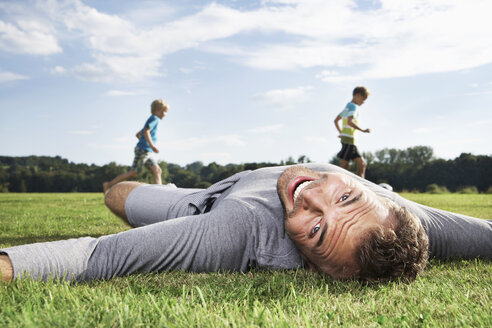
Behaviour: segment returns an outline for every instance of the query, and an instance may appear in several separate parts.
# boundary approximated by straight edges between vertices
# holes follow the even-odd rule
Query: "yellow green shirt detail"
[[[341,113],[338,115],[342,117],[342,126],[341,141],[342,143],[355,145],[355,129],[348,124],[348,118],[353,116],[353,122],[358,125],[358,118],[359,114],[357,105],[351,102],[349,102]]]

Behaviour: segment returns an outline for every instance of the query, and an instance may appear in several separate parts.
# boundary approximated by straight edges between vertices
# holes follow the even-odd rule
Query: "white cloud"
[[[18,21],[16,25],[6,22],[0,20],[0,49],[8,52],[35,55],[48,55],[62,52],[61,48],[58,44],[55,36],[51,34],[40,24],[34,21]]]
[[[492,49],[490,41],[492,1],[488,0],[422,0],[408,1],[380,0],[379,6],[373,5],[369,10],[358,8],[357,3],[351,0],[328,1],[320,0],[290,0],[262,1],[260,6],[252,10],[239,10],[213,2],[200,8],[195,13],[179,17],[175,8],[157,3],[149,3],[154,10],[129,8],[127,14],[108,14],[91,7],[78,0],[61,1],[35,1],[28,11],[22,4],[7,3],[0,7],[11,18],[9,22],[0,20],[0,50],[18,53],[48,55],[61,52],[60,40],[83,42],[93,58],[70,69],[81,79],[96,81],[137,81],[163,76],[163,60],[166,55],[185,49],[195,49],[229,56],[231,60],[250,67],[283,70],[310,68],[320,68],[319,78],[328,82],[339,82],[359,78],[384,78],[460,70],[479,66],[492,62]],[[254,36],[254,41],[243,43],[242,35]],[[182,73],[191,73],[192,67],[181,67]]]
[[[253,99],[270,107],[281,109],[289,109],[293,108],[300,103],[309,100],[311,95],[310,92],[313,88],[310,86],[301,86],[296,88],[282,89],[276,89],[257,94],[253,96]]]
[[[187,74],[187,75],[192,73],[193,71],[193,69],[184,67],[182,67],[178,69],[182,72],[182,73]]]
[[[20,80],[25,80],[30,78],[27,76],[22,75],[10,72],[8,72],[0,71],[0,83],[2,83]]]
[[[188,75],[194,73],[195,71],[204,70],[208,69],[206,65],[205,64],[201,62],[195,61],[188,67],[180,67],[179,70],[184,74]]]
[[[160,70],[160,59],[152,56],[121,56],[99,55],[95,55],[96,62],[92,63],[86,63],[76,66],[73,70],[76,76],[84,80],[100,82],[123,81],[133,82],[143,80],[154,77],[163,76],[163,74]]]
[[[54,66],[50,71],[51,74],[54,75],[63,75],[67,73],[67,71],[64,67],[60,66]]]
[[[348,82],[357,81],[361,79],[361,77],[359,76],[347,75],[342,75],[340,72],[336,71],[324,70],[322,71],[316,75],[316,78],[320,79],[325,82],[339,83],[340,82]]]
[[[357,75],[366,78],[383,78],[460,70],[479,66],[492,62],[492,48],[489,41],[492,22],[487,17],[492,8],[492,2],[484,0],[461,1],[449,0],[398,2],[390,0],[382,0],[380,8],[367,11],[354,10],[355,4],[351,1],[340,1],[334,2],[301,0],[288,2],[293,5],[274,9],[266,7],[250,14],[258,19],[265,18],[260,26],[263,31],[269,30],[298,37],[296,41],[284,42],[272,42],[245,47],[238,46],[231,41],[226,44],[205,48],[210,51],[227,55],[248,66],[264,69],[294,69],[312,67],[322,67],[338,71],[337,75],[318,76],[329,82],[338,82],[342,79],[353,78],[353,68],[357,68]]]
[[[281,130],[283,128],[283,124],[274,124],[276,125],[271,125],[258,127],[254,128],[248,130],[248,132],[255,134],[269,133]]]
[[[173,17],[180,13],[176,8],[170,5],[163,3],[159,0],[155,1],[141,1],[130,3],[136,7],[130,8],[123,13],[121,17],[141,26],[152,26],[160,24],[163,22],[173,19]]]
[[[107,96],[132,96],[140,94],[138,92],[130,91],[115,90],[111,90],[106,93]]]

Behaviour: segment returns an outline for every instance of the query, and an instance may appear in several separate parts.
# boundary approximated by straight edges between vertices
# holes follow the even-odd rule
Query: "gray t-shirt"
[[[88,237],[69,240],[18,246],[0,251],[8,254],[13,265],[15,278],[21,277],[26,273],[36,279],[46,279],[50,276],[79,280],[106,279],[116,276],[122,276],[137,272],[154,272],[168,270],[183,270],[197,272],[207,272],[223,270],[245,271],[252,267],[293,269],[304,265],[299,252],[285,232],[283,220],[284,212],[276,191],[277,179],[287,167],[271,167],[251,171],[241,172],[206,189],[184,189],[167,186],[148,185],[135,188],[130,194],[124,206],[130,223],[137,228],[116,234],[95,238]],[[377,194],[390,199],[407,208],[420,219],[429,237],[431,256],[439,259],[483,257],[492,259],[492,221],[479,219],[427,207],[407,200],[377,185],[353,175]],[[332,172],[348,172],[329,164],[304,164],[313,170]],[[216,198],[210,211],[205,212],[211,198]]]
[[[241,256],[245,265],[234,269],[244,270],[251,266],[278,268],[294,268],[304,265],[300,255],[293,243],[286,234],[284,227],[284,212],[276,190],[277,179],[286,170],[286,166],[265,168],[247,172],[243,172],[207,189],[207,191],[196,193],[198,200],[182,197],[184,204],[194,203],[194,207],[204,209],[203,200],[213,196],[218,197],[210,213],[197,215],[197,217],[205,215],[213,217],[214,223],[220,226],[212,232],[212,242],[206,246],[214,250],[219,259],[223,252],[222,241],[233,235],[246,247],[241,254],[236,253],[235,257]],[[431,257],[440,259],[481,257],[492,258],[492,220],[483,220],[428,207],[408,200],[371,182],[351,174],[369,188],[381,196],[389,199],[406,208],[420,219],[429,237],[429,248]],[[135,219],[134,225],[139,225],[144,217],[156,218],[163,211],[149,205],[163,202],[162,197],[152,191],[152,185],[135,189],[128,199],[126,209],[130,220]],[[329,164],[303,164],[308,168],[322,172],[348,172],[336,166]],[[193,242],[187,237],[180,247],[184,257],[189,251],[186,246]],[[154,212],[142,217],[144,198],[149,203],[146,207]],[[201,271],[203,269],[191,266],[184,269]],[[228,188],[223,190],[225,184]]]

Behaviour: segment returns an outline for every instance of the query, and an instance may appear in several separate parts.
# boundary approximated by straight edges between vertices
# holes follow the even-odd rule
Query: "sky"
[[[150,115],[150,102],[160,97],[171,105],[168,114],[159,124],[158,138],[159,160],[184,165],[197,161],[220,163],[275,162],[304,155],[316,162],[329,162],[341,147],[333,121],[350,100],[354,86],[365,85],[372,93],[360,109],[359,126],[372,129],[370,134],[357,133],[359,151],[372,152],[386,148],[403,149],[417,145],[431,146],[437,158],[452,159],[464,152],[479,155],[492,155],[492,18],[492,0],[359,0],[236,0],[209,1],[202,0],[158,1],[92,0],[0,0],[0,156],[60,156],[73,162],[103,165],[112,162],[131,166],[137,133]]]

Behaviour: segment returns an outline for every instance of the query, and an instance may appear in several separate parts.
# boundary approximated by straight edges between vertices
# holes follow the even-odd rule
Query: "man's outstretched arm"
[[[365,184],[371,184],[374,191],[383,196],[390,199],[399,205],[406,208],[420,220],[429,238],[429,257],[443,260],[450,259],[469,259],[478,257],[492,259],[492,221],[481,219],[426,206],[406,199],[394,193],[366,181]]]
[[[137,273],[156,272],[174,270],[182,270],[196,272],[207,272],[224,270],[243,271],[247,270],[254,254],[253,220],[249,209],[236,202],[221,203],[216,209],[204,214],[182,217],[129,230],[116,234],[103,236],[96,238],[87,237],[17,246],[0,250],[9,256],[2,256],[2,272],[5,276],[3,280],[14,279],[10,276],[14,273],[16,279],[30,277],[36,280],[56,279],[86,281],[97,279],[105,279]]]

